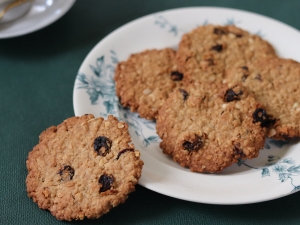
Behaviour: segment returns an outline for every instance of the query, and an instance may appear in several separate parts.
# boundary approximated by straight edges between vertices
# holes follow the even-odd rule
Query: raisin
[[[226,102],[230,102],[236,100],[240,100],[240,95],[244,94],[243,93],[241,90],[239,93],[235,93],[232,89],[228,89],[225,94],[224,97],[224,101]]]
[[[240,147],[240,146],[239,142],[238,144],[235,144],[234,147],[233,151],[234,155],[238,157],[239,158],[244,158],[245,156],[244,152],[243,151]]]
[[[223,50],[223,46],[219,44],[216,45],[211,48],[211,50],[216,50],[214,51],[221,52]]]
[[[171,79],[174,81],[181,81],[183,78],[183,74],[177,71],[173,71],[171,74]]]
[[[260,122],[260,126],[263,127],[269,127],[275,124],[276,120],[276,119],[271,116],[267,114],[265,110],[261,108],[257,108],[254,112],[252,116],[253,118],[253,123],[255,123]]]
[[[262,81],[261,74],[257,74],[255,78],[257,80]]]
[[[223,30],[225,29],[218,28],[214,28],[214,29],[213,33],[218,35],[222,35],[227,34],[227,31]]]
[[[203,141],[201,137],[197,135],[195,135],[196,137],[192,142],[188,141],[185,141],[182,145],[184,149],[190,152],[192,151],[196,151],[200,149],[203,145]]]
[[[241,68],[244,70],[249,71],[249,70],[247,66],[242,66]]]
[[[124,149],[119,152],[117,156],[116,160],[118,160],[122,154],[126,152],[131,151],[133,152],[135,150],[131,148],[126,148],[128,149]]]
[[[114,178],[111,176],[104,174],[102,175],[101,175],[98,181],[102,186],[101,187],[99,192],[102,193],[100,192],[104,192],[110,189],[114,181]]]
[[[111,146],[111,142],[107,137],[103,136],[101,136],[97,137],[94,141],[94,149],[98,154],[99,155],[104,156],[109,153]]]
[[[179,89],[181,93],[183,96],[183,100],[186,101],[189,95],[186,90],[182,89]]]
[[[207,63],[208,61],[208,66],[214,65],[215,64],[213,59],[210,58],[205,60]]]
[[[244,35],[240,34],[236,34],[234,35],[238,38],[240,38]]]
[[[58,173],[61,177],[61,181],[68,181],[72,180],[75,172],[73,168],[71,166],[67,165],[63,167]]]

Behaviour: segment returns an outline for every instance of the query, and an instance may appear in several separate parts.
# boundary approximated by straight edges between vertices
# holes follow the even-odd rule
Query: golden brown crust
[[[278,119],[274,128],[269,131],[269,137],[277,139],[287,139],[300,136],[300,103],[299,99],[300,93],[300,64],[292,60],[273,57],[271,58],[266,58],[254,61],[246,64],[241,67],[236,67],[227,71],[226,75],[225,82],[231,85],[237,82],[241,82],[248,90],[254,93],[256,99],[262,103],[268,112]]]
[[[179,71],[185,74],[184,78],[184,82],[191,82],[196,79],[201,81],[210,82],[221,82],[224,74],[224,70],[233,66],[240,66],[259,57],[263,57],[271,55],[275,55],[275,51],[271,45],[257,35],[252,35],[246,31],[232,25],[224,26],[211,25],[201,26],[188,33],[184,34],[179,44],[179,48],[177,52],[177,62]]]
[[[184,89],[178,89],[172,93],[164,105],[159,111],[157,122],[157,132],[162,140],[160,146],[165,154],[169,155],[182,166],[189,168],[195,172],[219,172],[241,159],[249,159],[257,157],[260,149],[263,147],[266,134],[266,128],[261,126],[260,122],[255,121],[253,115],[256,110],[262,107],[254,98],[252,95],[247,93],[245,89],[238,86],[228,88],[228,87],[217,83],[209,84],[195,82]]]
[[[177,71],[177,67],[175,57],[175,51],[171,49],[167,48],[160,50],[147,50],[136,54],[132,54],[127,60],[118,64],[115,72],[116,92],[117,96],[119,96],[121,104],[127,107],[130,107],[131,111],[137,111],[141,117],[148,119],[155,119],[158,110],[162,105],[170,92],[172,92],[176,86],[180,85],[180,80],[170,74]]]
[[[29,154],[26,163],[28,171],[28,175],[26,179],[26,183],[28,195],[37,203],[40,208],[49,210],[58,220],[66,220],[90,218],[97,218],[106,213],[112,208],[125,201],[129,193],[133,191],[141,175],[143,163],[140,159],[140,154],[138,150],[135,150],[128,132],[128,125],[123,122],[119,122],[114,116],[108,116],[107,120],[100,118],[95,119],[93,115],[85,115],[81,117],[73,117],[66,120],[61,124],[57,126],[53,126],[41,133],[39,142]],[[107,137],[111,142],[106,155],[100,155],[94,148],[94,139],[100,136]],[[100,180],[101,175],[110,176],[113,180],[109,186],[104,190],[105,182]],[[122,156],[119,152],[125,149],[131,149],[123,152]]]

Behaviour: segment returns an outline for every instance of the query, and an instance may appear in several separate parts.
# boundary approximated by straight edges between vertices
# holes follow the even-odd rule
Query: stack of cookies
[[[121,103],[133,111],[137,111],[141,117],[156,120],[157,133],[162,140],[160,144],[163,153],[169,155],[179,164],[195,172],[219,172],[241,159],[251,159],[257,157],[267,137],[284,140],[300,136],[300,127],[298,122],[300,118],[300,104],[297,97],[300,93],[300,63],[291,60],[279,58],[271,45],[260,37],[232,25],[226,26],[206,25],[199,27],[184,35],[179,44],[177,51],[168,48],[157,50],[146,50],[140,53],[133,54],[125,61],[118,64],[115,75],[116,91]]]

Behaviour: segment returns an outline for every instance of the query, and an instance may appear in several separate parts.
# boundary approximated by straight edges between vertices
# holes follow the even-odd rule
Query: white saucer
[[[21,18],[15,21],[8,23],[0,24],[0,39],[14,37],[22,35],[27,34],[40,29],[52,23],[62,17],[72,6],[75,2],[75,0],[35,0],[32,5],[31,9]]]

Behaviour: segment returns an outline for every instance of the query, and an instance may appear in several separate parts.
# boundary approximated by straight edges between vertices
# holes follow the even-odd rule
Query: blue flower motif
[[[286,166],[280,164],[276,164],[273,168],[273,171],[279,174],[286,172]]]

